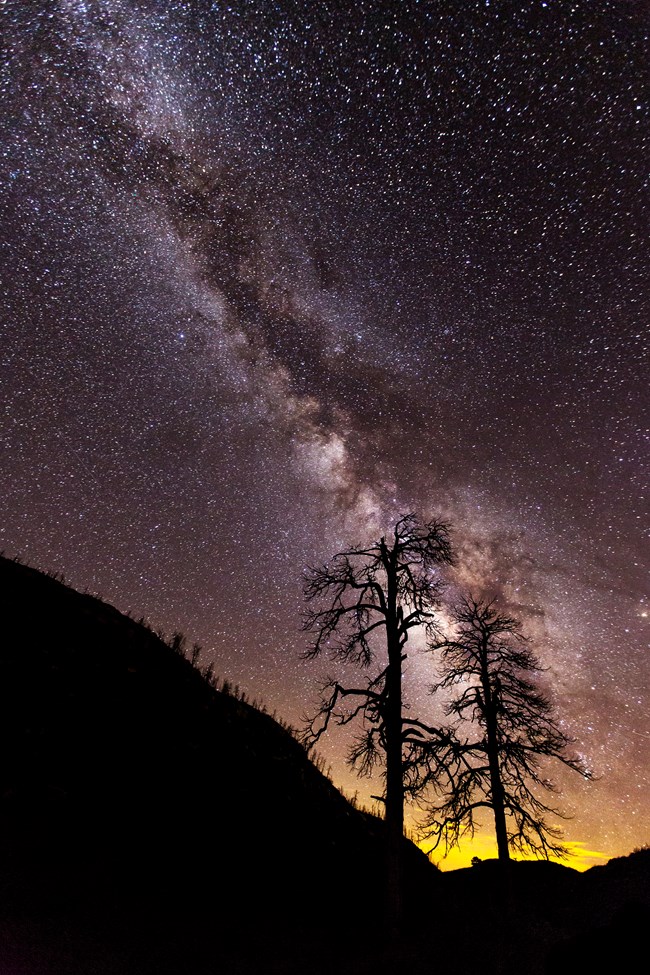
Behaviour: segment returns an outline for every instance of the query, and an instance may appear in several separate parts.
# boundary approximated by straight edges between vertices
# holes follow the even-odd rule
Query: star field
[[[295,724],[314,702],[320,671],[303,660],[301,571],[347,544],[372,537],[405,510],[451,520],[459,563],[455,581],[499,595],[534,636],[565,724],[597,778],[590,783],[563,781],[567,839],[605,857],[627,852],[650,839],[650,694],[647,582],[648,332],[648,81],[650,12],[644,0],[268,2],[89,0],[1,4],[3,145],[0,159],[2,244],[0,547],[170,631],[180,629],[204,646],[203,661]],[[415,708],[436,712],[426,690],[431,660],[413,650],[408,660],[407,690]],[[343,746],[324,742],[338,784],[364,791],[342,763]]]

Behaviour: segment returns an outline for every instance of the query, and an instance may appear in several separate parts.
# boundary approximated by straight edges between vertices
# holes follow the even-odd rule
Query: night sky
[[[204,646],[202,661],[294,724],[315,705],[319,681],[332,667],[302,660],[302,571],[347,545],[370,541],[405,511],[449,519],[459,562],[453,583],[498,596],[534,639],[561,716],[598,781],[560,776],[567,837],[590,863],[650,842],[650,675],[648,661],[647,457],[648,213],[650,6],[643,0],[393,0],[352,2],[5,0],[0,6],[2,74],[0,397],[2,405],[0,547],[171,632],[178,629]],[[438,710],[427,694],[433,661],[411,646],[404,689],[420,715],[433,720]],[[333,736],[321,745],[337,784],[363,797],[374,789],[344,768],[342,741]],[[488,849],[478,841],[464,858]]]

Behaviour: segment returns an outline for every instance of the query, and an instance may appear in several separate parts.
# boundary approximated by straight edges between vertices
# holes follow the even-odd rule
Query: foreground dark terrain
[[[0,975],[203,975],[209,973],[251,973],[439,971],[557,973],[622,968],[641,950],[650,918],[650,851],[644,850],[583,873],[553,863],[516,863],[503,878],[494,862],[442,874],[406,839],[405,927],[401,942],[387,945],[383,920],[383,822],[352,807],[314,766],[288,730],[260,710],[214,686],[174,645],[97,599],[16,562],[0,558],[3,623],[0,654]]]

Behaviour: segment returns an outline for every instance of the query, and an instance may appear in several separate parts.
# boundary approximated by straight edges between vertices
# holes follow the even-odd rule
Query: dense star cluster
[[[534,637],[565,725],[597,780],[566,782],[567,838],[598,857],[624,853],[650,839],[650,760],[646,508],[648,388],[644,357],[648,338],[648,82],[650,15],[645,0],[302,0],[37,0],[2,3],[2,234],[0,547],[170,631],[179,628],[204,645],[204,661],[296,724],[313,701],[320,670],[301,659],[302,571],[352,542],[366,542],[406,511],[450,520],[459,561],[454,583],[497,596]],[[413,650],[407,677],[413,707],[430,710],[431,660]],[[332,740],[333,777],[351,791],[357,788]]]

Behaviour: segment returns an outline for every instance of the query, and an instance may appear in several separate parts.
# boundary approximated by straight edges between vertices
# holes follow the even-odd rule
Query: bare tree
[[[494,817],[499,860],[509,860],[511,848],[547,859],[552,855],[565,856],[567,851],[561,842],[562,832],[547,818],[565,818],[549,803],[548,794],[558,791],[542,772],[547,759],[554,759],[589,779],[591,775],[580,759],[566,754],[572,740],[560,729],[550,700],[536,687],[535,680],[542,668],[521,630],[521,622],[496,610],[494,602],[478,601],[469,596],[454,611],[455,636],[432,640],[428,648],[442,655],[441,679],[431,690],[452,689],[456,691],[445,710],[458,719],[449,742],[441,738],[431,746],[434,760],[429,780],[442,796],[442,802],[432,805],[424,831],[448,848],[457,844],[464,833],[474,834],[477,813],[488,808]],[[458,733],[469,724],[471,736],[463,738]]]
[[[436,625],[435,611],[441,591],[440,566],[453,563],[448,526],[439,520],[421,524],[412,513],[399,518],[392,532],[367,546],[338,553],[324,566],[307,569],[304,588],[306,600],[317,607],[307,613],[304,628],[315,636],[305,655],[309,660],[324,654],[341,663],[357,665],[362,671],[373,671],[356,686],[347,686],[336,678],[329,678],[322,689],[321,704],[315,716],[306,722],[305,741],[313,746],[332,724],[344,725],[363,718],[363,730],[355,739],[348,759],[361,775],[371,775],[377,766],[384,766],[385,786],[383,796],[389,848],[388,881],[392,922],[399,925],[401,876],[400,857],[403,833],[405,795],[417,793],[420,785],[418,750],[432,729],[405,714],[402,693],[402,672],[410,630],[423,626],[432,639]]]

